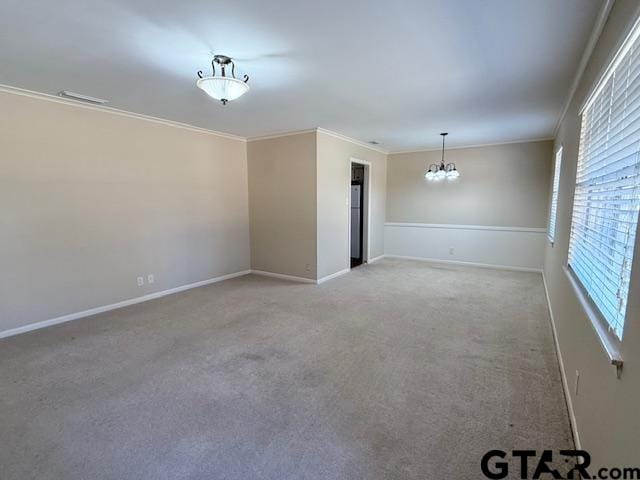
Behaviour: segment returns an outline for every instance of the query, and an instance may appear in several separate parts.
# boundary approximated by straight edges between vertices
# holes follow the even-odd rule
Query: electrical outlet
[[[311,265],[309,264],[305,264],[305,269],[308,273],[309,272],[311,271]]]
[[[137,277],[137,285],[139,286],[143,286],[144,284],[144,278],[142,277]]]
[[[149,284],[153,284],[155,280],[154,281],[154,276],[153,274],[149,274],[147,278],[147,280]]]
[[[575,383],[575,396],[578,396],[579,388],[580,373],[579,370],[576,370]]]
[[[454,247],[450,247],[449,250],[449,255],[454,255]]]

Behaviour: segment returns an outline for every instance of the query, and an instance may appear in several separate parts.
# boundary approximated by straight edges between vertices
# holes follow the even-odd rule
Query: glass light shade
[[[433,180],[435,176],[435,173],[432,171],[430,170],[426,172],[425,177],[428,180]]]
[[[214,76],[212,77],[204,77],[197,80],[196,85],[214,99],[231,101],[237,99],[249,90],[248,84],[241,80],[230,77]]]
[[[458,171],[456,170],[449,170],[451,171],[447,172],[447,178],[450,179],[454,179],[459,177],[460,175]]]
[[[435,174],[435,178],[438,180],[444,179],[446,176],[447,175],[445,171],[443,170],[437,170],[439,171]]]

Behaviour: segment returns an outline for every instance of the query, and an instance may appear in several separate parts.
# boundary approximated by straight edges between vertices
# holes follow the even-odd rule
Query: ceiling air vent
[[[97,105],[103,105],[109,102],[106,100],[98,98],[69,91],[63,90],[57,94],[61,97],[83,102],[92,104]]]

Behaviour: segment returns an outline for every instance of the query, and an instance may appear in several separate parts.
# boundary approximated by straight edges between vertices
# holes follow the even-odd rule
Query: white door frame
[[[364,187],[365,191],[363,191],[366,204],[366,215],[363,215],[366,224],[363,226],[363,263],[368,263],[370,256],[370,240],[371,218],[371,188],[372,166],[371,162],[353,157],[351,157],[349,163],[349,179],[347,187],[347,205],[348,209],[347,222],[347,268],[351,269],[351,259],[350,255],[351,249],[351,189],[352,167],[353,163],[365,165]]]

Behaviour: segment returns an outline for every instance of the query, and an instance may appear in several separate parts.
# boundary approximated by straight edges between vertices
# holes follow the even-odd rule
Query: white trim
[[[381,148],[365,142],[352,138],[337,132],[333,131],[320,127],[315,130],[319,133],[323,133],[330,136],[346,141],[370,150],[387,155],[390,153],[388,151]]]
[[[553,132],[553,136],[556,137],[566,114],[576,92],[587,65],[592,55],[598,40],[603,30],[615,0],[606,0],[601,8],[592,30],[585,49],[583,53],[577,70],[566,99]]]
[[[352,176],[351,171],[353,162],[359,164],[366,166],[365,177],[367,196],[366,202],[367,200],[366,237],[366,257],[363,251],[363,263],[367,263],[370,256],[371,222],[371,202],[372,166],[371,162],[353,157],[350,157],[349,166],[349,180],[347,188],[348,208],[348,216],[347,229],[348,233],[347,240],[347,265],[350,266],[351,259],[350,255],[351,249],[351,180]]]
[[[370,264],[378,261],[384,258],[385,256],[384,254],[373,258],[368,261],[367,264]]]
[[[542,233],[546,233],[548,229],[544,228],[518,227],[502,226],[465,225],[447,224],[436,224],[414,223],[391,222],[387,222],[383,225],[386,227],[401,227],[424,228],[451,229],[462,230],[477,230],[500,231],[519,232]]]
[[[275,132],[277,133],[248,137],[246,142],[251,142],[285,137],[310,133],[314,132],[317,133],[322,133],[354,144],[373,151],[387,155],[389,152],[383,149],[367,143],[321,127],[316,127],[316,128],[291,131]]]
[[[119,109],[103,105],[94,105],[58,96],[24,89],[7,85],[0,84],[0,92],[8,93],[60,104],[107,113],[113,114],[146,121],[205,134],[216,136],[237,141],[246,142],[246,138],[231,134],[220,132],[175,121]]]
[[[314,127],[313,129],[309,129],[293,131],[288,131],[280,132],[258,136],[249,137],[245,140],[248,142],[252,142],[273,139],[291,136],[313,133],[318,130]]]
[[[540,142],[545,141],[551,141],[555,139],[554,137],[541,137],[543,138],[521,139],[501,142],[478,144],[455,146],[447,146],[446,151],[475,148],[490,147],[505,145]],[[394,155],[426,152],[441,151],[441,147],[434,147],[432,148],[416,149],[392,151],[388,152],[388,155]]]
[[[320,284],[332,279],[350,272],[350,268],[347,268],[342,270],[318,279],[316,283]]]
[[[116,108],[104,105],[94,105],[49,94],[25,89],[4,84],[0,84],[0,92],[8,93],[91,110],[104,112],[187,130],[243,142],[251,142],[316,132],[328,135],[385,155],[439,151],[439,148],[419,149],[396,151],[390,151],[321,127],[294,131],[286,131],[260,136],[246,137],[213,130],[185,123]],[[502,145],[553,140],[553,136],[546,138],[541,138],[518,140],[504,142],[480,144],[464,146],[447,147],[447,150],[496,146]]]
[[[195,288],[208,285],[241,276],[249,274],[251,270],[245,270],[193,283],[153,293],[111,304],[90,309],[34,323],[0,332],[0,338],[8,337],[35,330],[102,313],[136,304]]]
[[[575,414],[565,370],[563,359],[559,343],[556,326],[545,276],[544,271],[543,270],[542,274],[545,293],[548,309],[554,342],[556,353],[558,360],[561,375],[563,390],[564,394],[574,440],[575,448],[579,450],[581,448],[581,444]]]
[[[462,266],[466,266],[501,270],[542,273],[542,269],[536,268],[511,266],[503,265],[478,263],[474,262],[459,261],[435,259],[436,258],[420,257],[384,254],[384,258],[391,258],[409,260],[413,260],[430,263]]]
[[[594,330],[602,348],[612,365],[616,366],[618,377],[620,377],[623,364],[623,358],[621,352],[621,342],[611,330],[609,325],[592,301],[576,276],[574,275],[569,266],[564,266],[563,270],[570,284],[574,291],[576,297]]]
[[[310,283],[315,284],[317,280],[307,278],[289,275],[271,272],[251,269],[250,272],[252,274],[269,277],[296,282],[303,283]]]

